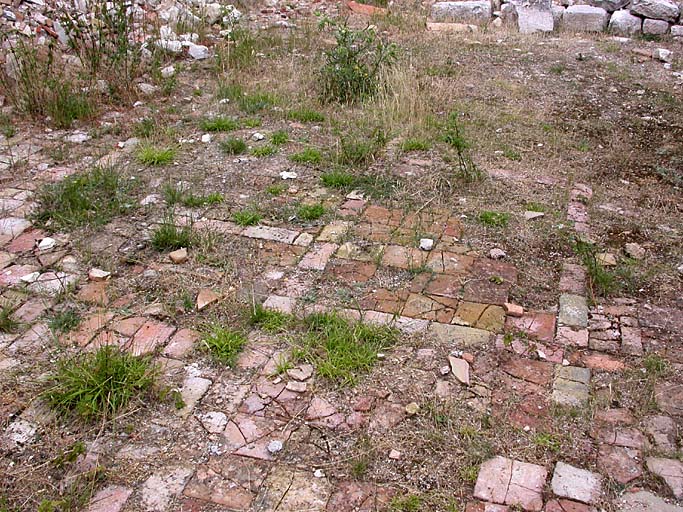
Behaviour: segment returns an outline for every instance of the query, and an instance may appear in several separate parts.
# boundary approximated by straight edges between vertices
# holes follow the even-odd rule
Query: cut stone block
[[[587,5],[572,5],[565,10],[563,17],[562,26],[565,31],[576,32],[602,32],[607,26],[609,18],[608,12],[604,9]]]
[[[468,0],[464,1],[444,2],[437,2],[432,6],[431,17],[433,21],[444,22],[456,22],[465,23],[469,22],[476,23],[486,23],[490,21],[492,15],[491,4],[488,0]]]

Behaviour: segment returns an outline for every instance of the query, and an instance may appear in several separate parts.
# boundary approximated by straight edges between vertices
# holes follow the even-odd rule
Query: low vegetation
[[[248,341],[246,337],[242,332],[235,331],[224,327],[219,324],[212,324],[202,338],[202,346],[216,361],[229,367],[234,366],[240,353]]]

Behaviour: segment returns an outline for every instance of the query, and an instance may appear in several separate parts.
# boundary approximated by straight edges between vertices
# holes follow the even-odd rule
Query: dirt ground
[[[683,80],[683,43],[674,41],[619,40],[605,35],[524,36],[504,30],[467,33],[425,31],[420,10],[394,5],[391,15],[370,18],[340,10],[356,28],[371,24],[399,49],[396,64],[383,75],[387,91],[358,105],[320,104],[317,95],[318,69],[334,38],[305,13],[295,19],[297,28],[264,30],[254,59],[221,73],[213,61],[178,61],[175,86],[131,105],[103,106],[93,118],[62,131],[6,107],[15,134],[0,137],[2,236],[0,287],[18,325],[0,336],[0,510],[366,511],[633,510],[622,501],[642,490],[660,496],[678,511],[683,507]],[[108,344],[154,359],[161,370],[153,393],[108,420],[93,423],[55,413],[41,397],[57,362]],[[300,327],[271,332],[248,321],[257,303],[299,317],[322,310],[399,329],[396,342],[382,350],[375,365],[351,385],[340,385],[292,357]],[[129,186],[130,205],[103,225],[54,230],[35,221],[43,188],[99,165],[110,163]],[[248,342],[232,367],[216,362],[201,346],[212,323],[247,332]],[[179,265],[153,246],[154,232],[171,214],[173,224],[190,225],[198,240]],[[454,113],[482,179],[464,181],[443,138],[446,118]],[[380,128],[386,137],[373,155],[356,165],[339,165],[345,138],[369,142]],[[224,83],[239,84],[246,93],[266,93],[273,99],[254,113],[216,96]],[[198,206],[168,205],[168,184],[198,195],[221,194],[221,202]],[[141,163],[138,150],[141,144],[176,148],[171,164],[154,166]],[[203,131],[202,120],[218,115],[238,119],[242,126],[228,133]],[[356,191],[327,185],[321,177],[335,169],[360,177]],[[499,483],[492,461],[509,464],[524,484]],[[81,321],[69,332],[58,332],[53,319],[64,311],[75,311]],[[229,156],[219,144],[231,137],[245,141],[251,152]],[[674,50],[671,70],[644,54],[659,47]],[[293,162],[290,155],[318,147],[323,160],[312,164]],[[238,226],[234,214],[247,210],[260,213],[259,226]],[[294,120],[289,113],[305,107],[323,114],[324,121]],[[579,472],[569,490],[561,488],[561,462]],[[431,141],[427,149],[406,152],[401,143],[414,137]],[[325,207],[318,219],[302,219],[301,204]],[[58,288],[19,278],[34,271]],[[595,263],[595,253],[615,256],[615,267]],[[594,251],[586,259],[575,241],[589,240]],[[93,267],[111,273],[104,281],[87,277]],[[139,132],[145,118],[154,124],[146,142]],[[77,130],[91,137],[80,144],[66,140]],[[504,213],[501,225],[487,221],[486,211]],[[275,153],[257,157],[252,150],[272,144]],[[48,235],[57,243],[45,251],[35,247]],[[277,131],[287,132],[286,143],[269,142]],[[212,302],[199,310],[197,299],[208,292]],[[418,249],[424,238],[435,241],[430,252]],[[289,371],[276,371],[286,357],[294,361]],[[510,303],[525,309],[519,317]]]

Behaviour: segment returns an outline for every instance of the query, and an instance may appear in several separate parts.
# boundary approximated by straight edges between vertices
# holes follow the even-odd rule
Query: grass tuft
[[[487,211],[483,211],[478,214],[478,219],[481,224],[491,227],[497,227],[502,228],[508,225],[510,216],[509,213],[503,212]]]
[[[11,304],[4,304],[0,310],[0,333],[12,333],[16,331],[19,327],[19,323],[12,315],[14,311],[14,306]]]
[[[297,209],[296,213],[298,218],[305,221],[313,221],[318,219],[324,215],[326,211],[324,206],[320,203],[316,204],[310,205],[300,205]]]
[[[277,151],[276,147],[267,143],[266,145],[255,147],[250,151],[251,155],[259,158],[266,157],[274,155]]]
[[[290,160],[295,163],[302,164],[306,164],[315,165],[321,163],[323,158],[321,151],[315,148],[307,148],[299,152],[290,155]]]
[[[46,390],[43,395],[47,402],[59,412],[65,414],[74,413],[87,420],[110,419],[133,400],[140,397],[151,388],[155,380],[155,368],[148,359],[134,357],[113,347],[105,346],[94,352],[81,355],[74,359],[63,359],[57,362],[57,368],[50,381],[51,387]]]
[[[203,347],[217,361],[230,367],[234,366],[239,354],[247,343],[247,339],[243,333],[225,328],[217,324],[212,324],[210,329],[204,336],[202,340]]]
[[[38,225],[55,229],[69,229],[86,225],[101,225],[107,223],[113,217],[126,211],[132,206],[128,193],[130,188],[129,183],[125,182],[119,173],[111,168],[102,168],[98,167],[89,172],[68,177],[60,182],[47,185],[39,190],[37,197],[39,206],[33,217]]]
[[[314,110],[302,108],[303,109],[296,109],[288,111],[287,116],[288,120],[296,121],[304,123],[319,123],[325,121],[325,116],[322,114]]]
[[[354,175],[345,171],[331,171],[321,174],[321,182],[327,187],[342,189],[346,189],[352,187],[356,180]]]
[[[73,309],[69,309],[55,313],[49,322],[49,326],[52,331],[57,334],[63,334],[71,331],[79,325],[81,320],[79,313]]]
[[[175,148],[169,147],[157,147],[151,144],[142,144],[138,150],[137,157],[140,163],[149,166],[161,166],[171,164],[176,156],[176,152]]]
[[[401,148],[404,152],[425,151],[429,150],[432,146],[430,142],[424,139],[413,138],[411,139],[407,139],[401,143]]]
[[[322,377],[330,380],[341,386],[355,385],[361,374],[369,372],[377,361],[378,353],[394,344],[398,338],[396,330],[385,326],[368,325],[361,322],[353,323],[343,318],[336,313],[321,313],[308,316],[305,321],[308,331],[298,342],[293,351],[293,358],[298,362],[307,362],[314,365],[318,374]]]
[[[154,231],[152,235],[152,246],[158,251],[174,250],[182,248],[188,248],[194,246],[194,234],[190,226],[178,227],[171,217],[164,220]]]
[[[252,209],[244,209],[233,213],[232,220],[237,224],[244,227],[249,226],[257,225],[262,219],[262,215],[258,212]]]
[[[272,145],[276,146],[280,146],[286,144],[289,140],[289,136],[287,132],[283,130],[279,130],[272,133],[270,137],[270,141]]]
[[[200,124],[202,130],[208,132],[225,132],[237,130],[240,126],[238,121],[227,117],[215,117],[213,118],[207,118],[202,120]]]
[[[277,333],[282,332],[292,325],[294,320],[292,316],[282,312],[264,308],[261,304],[257,304],[252,310],[250,318],[250,324],[256,326],[269,333]]]
[[[245,153],[247,149],[247,144],[243,140],[236,138],[232,138],[232,137],[220,142],[220,147],[223,152],[230,155],[237,155]]]

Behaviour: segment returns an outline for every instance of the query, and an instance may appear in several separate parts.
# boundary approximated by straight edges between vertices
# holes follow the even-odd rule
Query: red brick
[[[128,343],[127,348],[132,354],[137,356],[151,353],[159,346],[164,344],[175,330],[175,327],[169,325],[155,320],[150,319],[145,322],[135,334],[132,340]]]
[[[184,356],[193,349],[195,342],[199,340],[200,336],[199,332],[189,329],[182,329],[175,333],[175,334],[165,349],[163,355],[173,358],[180,358]]]

